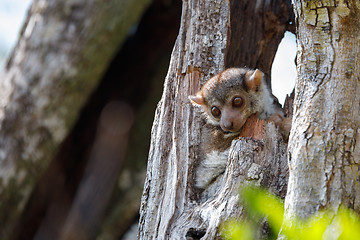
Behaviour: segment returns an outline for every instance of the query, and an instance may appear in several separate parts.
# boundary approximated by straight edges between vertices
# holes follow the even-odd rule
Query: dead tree
[[[259,68],[270,76],[271,65],[278,45],[291,21],[292,11],[289,1],[204,1],[191,0],[183,2],[183,10],[180,31],[174,48],[168,73],[165,82],[163,95],[156,112],[152,132],[152,141],[150,149],[147,174],[140,212],[139,239],[216,239],[219,235],[218,228],[220,223],[230,217],[241,217],[243,210],[238,204],[238,186],[243,183],[254,182],[268,188],[281,197],[285,196],[287,181],[286,145],[274,126],[261,121],[249,121],[241,137],[232,143],[225,173],[212,188],[201,192],[194,188],[194,173],[198,158],[198,147],[201,133],[200,114],[191,107],[188,101],[188,95],[194,94],[209,77],[228,67],[244,67]]]

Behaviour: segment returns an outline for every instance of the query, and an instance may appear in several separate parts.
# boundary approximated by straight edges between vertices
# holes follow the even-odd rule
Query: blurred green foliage
[[[276,239],[280,233],[285,239],[292,240],[323,240],[327,239],[350,240],[355,240],[360,239],[360,219],[358,215],[351,210],[340,206],[335,215],[334,211],[327,210],[321,211],[306,220],[302,220],[298,218],[292,219],[283,219],[284,213],[284,205],[282,201],[274,195],[258,187],[250,186],[245,186],[240,192],[241,202],[246,210],[247,215],[246,220],[230,220],[223,224],[221,228],[222,238],[229,240],[254,240],[259,238],[257,231],[264,218],[268,221],[270,233],[267,239]]]

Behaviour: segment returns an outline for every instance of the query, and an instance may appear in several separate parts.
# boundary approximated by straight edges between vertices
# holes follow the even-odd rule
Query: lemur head
[[[264,74],[259,70],[253,70],[241,68],[230,68],[216,75],[208,80],[201,89],[201,90],[189,98],[194,105],[200,105],[205,113],[209,122],[214,125],[220,126],[224,132],[236,133],[240,131],[242,127],[245,123],[249,116],[261,110],[259,107],[261,105],[264,83],[262,80]]]

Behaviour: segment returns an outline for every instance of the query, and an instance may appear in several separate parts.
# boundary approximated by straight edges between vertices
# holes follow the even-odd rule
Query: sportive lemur
[[[201,107],[205,121],[200,142],[201,154],[199,166],[197,168],[195,186],[198,188],[204,189],[222,173],[225,171],[231,141],[238,136],[247,119],[253,114],[257,113],[259,118],[273,121],[284,132],[288,135],[291,127],[291,119],[285,118],[282,108],[277,99],[271,92],[266,83],[263,72],[257,69],[255,70],[244,68],[230,68],[210,78],[196,94],[188,97],[192,104]]]

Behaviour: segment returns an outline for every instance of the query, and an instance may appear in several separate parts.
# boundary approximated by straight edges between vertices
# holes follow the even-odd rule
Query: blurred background
[[[47,172],[43,175],[30,199],[13,239],[57,239],[60,233],[60,229],[64,229],[74,239],[136,239],[139,207],[146,170],[147,157],[150,141],[151,126],[156,105],[161,96],[163,84],[166,75],[172,49],[178,33],[181,13],[181,0],[170,0],[166,1],[154,0],[135,27],[130,31],[126,41],[113,60],[102,80],[84,108],[77,123],[61,147],[57,155],[51,163]],[[0,77],[7,59],[16,43],[18,35],[32,0],[0,0]],[[295,35],[287,32],[282,40],[274,61],[272,71],[272,90],[282,104],[286,95],[292,93],[296,75],[295,63],[296,47]],[[93,211],[88,213],[84,219],[80,219],[75,210],[92,207]],[[118,124],[129,127],[125,132],[116,128]],[[123,120],[124,112],[131,117]],[[113,126],[110,130],[105,126]],[[126,149],[127,155],[122,156]]]

